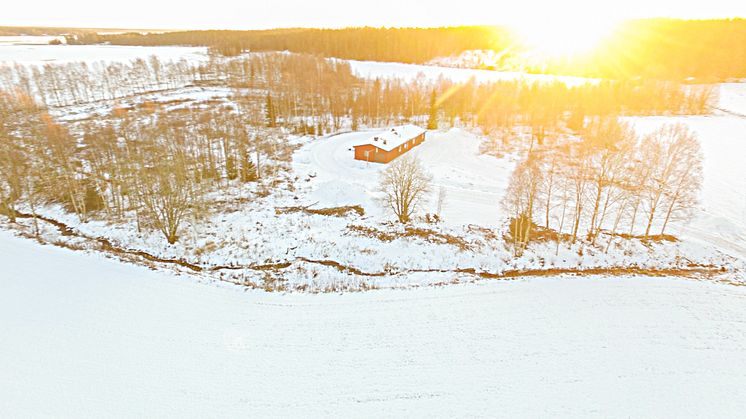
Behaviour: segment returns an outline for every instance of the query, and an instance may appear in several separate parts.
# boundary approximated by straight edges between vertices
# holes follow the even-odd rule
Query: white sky
[[[390,0],[363,1],[345,0],[186,0],[177,1],[133,0],[110,2],[101,0],[5,0],[0,15],[0,26],[41,26],[157,29],[249,29],[283,27],[409,26],[434,26],[480,24],[501,24],[532,21],[553,21],[564,18],[574,21],[585,18],[597,21],[636,17],[679,17],[683,18],[746,17],[746,0],[508,0],[430,0],[426,1]]]

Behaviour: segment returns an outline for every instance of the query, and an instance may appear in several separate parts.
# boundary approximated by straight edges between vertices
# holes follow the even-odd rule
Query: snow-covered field
[[[578,77],[531,74],[519,72],[497,71],[423,65],[365,61],[347,60],[355,73],[362,77],[375,78],[397,78],[409,80],[421,77],[432,80],[442,78],[449,79],[455,82],[465,82],[471,79],[481,82],[491,82],[505,80],[514,80],[519,79],[531,82],[547,82],[560,81],[570,86],[588,83],[590,79]]]
[[[206,47],[158,47],[95,45],[48,45],[49,41],[61,37],[33,36],[15,36],[13,37],[0,37],[0,65],[18,64],[27,65],[41,65],[49,63],[85,62],[90,63],[102,61],[107,62],[128,62],[135,59],[156,56],[165,61],[176,61],[182,59],[194,62],[200,62],[208,59]],[[528,81],[540,81],[549,82],[557,80],[570,85],[585,84],[589,79],[565,76],[539,75],[516,72],[506,72],[408,64],[345,60],[350,63],[353,72],[363,77],[370,77],[412,79],[419,77],[434,80],[442,77],[458,82],[464,82],[472,78],[481,82],[504,80],[524,79]]]
[[[424,211],[435,212],[435,194],[441,187],[447,192],[440,231],[462,234],[475,251],[412,238],[384,242],[349,232],[349,224],[381,228],[382,206],[376,201],[379,165],[353,161],[351,148],[373,132],[343,134],[311,141],[301,137],[291,165],[298,189],[279,194],[271,201],[216,214],[171,247],[156,233],[136,234],[131,226],[92,222],[78,225],[73,217],[48,208],[46,213],[92,236],[105,235],[116,244],[166,257],[185,257],[204,266],[307,259],[332,260],[366,271],[392,270],[390,276],[356,279],[382,289],[361,293],[268,293],[215,280],[219,276],[182,274],[107,259],[101,252],[75,251],[39,244],[0,228],[0,417],[295,417],[374,416],[439,417],[490,416],[513,417],[742,417],[746,409],[746,287],[704,281],[644,277],[563,276],[509,280],[478,280],[455,272],[458,267],[490,271],[556,266],[627,265],[667,267],[676,264],[681,254],[719,263],[719,250],[745,262],[746,250],[746,118],[746,84],[724,84],[718,116],[633,118],[641,133],[670,122],[685,122],[699,135],[705,153],[703,206],[692,222],[672,229],[685,240],[677,244],[632,245],[608,255],[585,253],[581,262],[576,249],[535,248],[517,261],[501,243],[493,242],[465,225],[498,226],[505,221],[499,207],[516,157],[495,157],[479,154],[480,137],[460,129],[428,133],[428,140],[413,151],[433,175],[434,193]],[[70,61],[129,60],[155,54],[165,59],[204,59],[201,49],[88,46],[4,45],[0,39],[0,60],[33,64]],[[355,72],[374,77],[418,77],[507,77],[506,73],[407,65],[352,62]],[[353,278],[330,267],[296,262],[283,272],[293,285],[325,286],[341,278],[351,284]],[[367,215],[342,218],[297,213],[276,215],[274,206],[314,204],[316,208],[360,204]],[[199,101],[230,96],[227,89],[186,88],[140,99]],[[108,104],[70,109],[57,115],[72,119],[106,113]],[[444,271],[394,274],[404,268],[439,269]],[[466,283],[413,288],[406,285],[458,282]],[[43,227],[54,241],[54,229]]]
[[[0,46],[23,45],[48,45],[52,41],[58,40],[63,43],[66,39],[62,36],[0,36]]]
[[[414,225],[425,234],[408,234],[399,223],[385,224],[394,217],[383,210],[378,189],[379,172],[386,166],[353,160],[352,145],[362,142],[373,132],[351,133],[313,140],[297,138],[303,146],[294,154],[290,174],[292,189],[277,188],[267,198],[246,200],[215,211],[209,219],[185,229],[177,244],[169,245],[158,231],[137,231],[134,218],[125,223],[112,224],[98,220],[81,223],[75,216],[54,206],[39,211],[44,215],[63,222],[90,237],[103,237],[120,248],[146,252],[161,258],[184,260],[208,269],[207,276],[267,289],[309,291],[355,290],[374,288],[397,288],[478,280],[478,274],[499,275],[514,271],[555,269],[634,268],[653,270],[687,268],[691,265],[725,267],[732,273],[746,267],[740,253],[723,256],[717,243],[698,241],[644,243],[640,241],[603,237],[596,246],[581,242],[556,246],[554,242],[536,243],[520,257],[516,257],[502,238],[506,217],[500,205],[515,160],[509,155],[499,158],[478,153],[482,138],[459,129],[446,132],[429,132],[426,141],[411,152],[421,158],[428,171],[433,174],[434,188],[420,213],[436,213],[436,196],[442,186],[447,196],[442,211],[443,223],[432,225],[419,221]],[[278,214],[276,208],[306,206],[318,209],[360,204],[366,214],[337,217],[299,212]],[[91,249],[96,248],[96,243],[83,243],[75,237],[61,236],[58,230],[44,225],[43,238],[49,242],[62,242]],[[241,196],[254,196],[248,186],[215,196],[221,202],[239,202]],[[256,266],[284,265],[269,272]],[[29,232],[32,224],[30,220],[22,220]],[[746,278],[723,278],[743,283]],[[613,240],[609,250],[605,250],[606,240]]]
[[[683,280],[652,278],[552,278],[493,282],[403,291],[387,290],[356,294],[271,294],[215,284],[111,261],[95,255],[44,246],[0,230],[0,265],[4,266],[0,287],[0,372],[0,417],[176,417],[485,416],[518,417],[702,417],[739,418],[746,409],[746,327],[746,288]]]
[[[48,41],[56,37],[0,37],[0,65],[42,65],[50,63],[56,64],[74,62],[128,62],[138,58],[145,59],[151,56],[156,56],[165,61],[177,61],[183,58],[189,61],[202,61],[207,60],[207,49],[203,47],[153,47],[131,46],[91,45],[48,45]]]

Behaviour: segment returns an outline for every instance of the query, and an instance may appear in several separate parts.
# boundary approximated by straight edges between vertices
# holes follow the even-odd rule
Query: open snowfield
[[[0,36],[0,46],[19,45],[48,45],[51,41],[58,40],[64,43],[65,39],[63,36]]]
[[[57,37],[42,37],[28,36],[26,37],[0,37],[0,65],[42,65],[50,63],[59,64],[73,62],[85,62],[89,64],[96,62],[128,62],[139,58],[146,59],[151,56],[157,56],[164,61],[177,61],[183,58],[189,61],[207,61],[207,49],[203,47],[153,47],[131,46],[93,45],[48,45],[48,41]]]
[[[398,78],[408,80],[422,77],[426,79],[435,80],[440,78],[449,79],[455,82],[465,82],[471,79],[481,82],[489,82],[520,79],[532,82],[547,82],[560,81],[570,86],[587,83],[590,79],[579,77],[533,74],[518,72],[485,70],[410,64],[364,61],[347,60],[355,73],[362,77],[373,78]]]
[[[196,282],[190,277],[179,277],[78,252],[44,246],[0,230],[0,264],[5,267],[0,287],[0,333],[3,337],[0,364],[0,417],[153,417],[340,416],[665,417],[741,417],[746,408],[746,288],[683,280],[643,278],[554,278],[494,282],[403,291],[381,291],[343,295],[271,294]]]
[[[159,47],[99,45],[48,45],[49,41],[61,37],[37,36],[13,36],[0,38],[0,65],[20,64],[25,65],[41,65],[49,63],[85,62],[90,63],[102,61],[107,62],[128,62],[138,58],[145,58],[156,56],[165,61],[176,61],[182,59],[194,62],[200,62],[208,59],[206,47]],[[589,79],[577,77],[544,75],[515,72],[506,72],[396,63],[344,60],[350,63],[353,72],[362,77],[379,78],[398,78],[410,80],[419,77],[434,80],[442,77],[457,82],[465,82],[472,78],[481,82],[521,79],[529,81],[538,81],[549,82],[558,80],[570,85],[585,84]]]

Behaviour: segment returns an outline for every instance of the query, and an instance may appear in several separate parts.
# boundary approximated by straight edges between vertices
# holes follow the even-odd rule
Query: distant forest
[[[223,30],[189,31],[158,33],[127,33],[111,35],[79,34],[68,39],[69,44],[86,44],[107,42],[116,45],[139,45],[152,46],[175,45],[207,46],[224,55],[236,55],[244,51],[287,51],[347,59],[412,63],[423,63],[437,57],[448,56],[468,50],[504,50],[514,43],[508,30],[490,27],[408,28],[366,28],[339,29],[282,29],[241,31]]]
[[[348,59],[422,64],[439,57],[456,56],[466,51],[477,50],[488,50],[500,52],[503,58],[496,67],[506,70],[524,70],[536,73],[550,73],[621,79],[639,77],[674,80],[695,79],[699,81],[715,81],[746,77],[746,20],[701,20],[646,19],[629,21],[621,25],[592,52],[583,56],[575,56],[538,62],[525,58],[526,49],[507,28],[480,26],[437,28],[395,28],[287,29],[236,31],[188,31],[157,33],[127,33],[106,35],[93,33],[77,33],[68,37],[69,44],[89,44],[106,42],[116,45],[179,45],[206,46],[223,55],[236,55],[245,51],[287,51]]]
[[[119,31],[123,31],[125,30],[87,28],[83,29],[79,28],[49,27],[31,27],[9,26],[0,26],[0,36],[53,36],[68,35],[72,33],[80,34],[89,33],[101,33]]]

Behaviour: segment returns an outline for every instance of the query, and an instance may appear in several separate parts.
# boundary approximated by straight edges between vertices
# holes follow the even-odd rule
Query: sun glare
[[[612,21],[587,18],[582,20],[571,20],[559,18],[552,21],[528,21],[524,23],[514,24],[513,27],[519,38],[531,51],[543,56],[554,57],[572,56],[590,52],[607,36],[608,36],[617,24]]]

